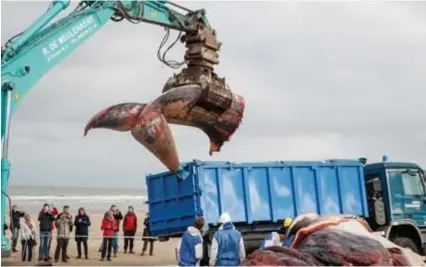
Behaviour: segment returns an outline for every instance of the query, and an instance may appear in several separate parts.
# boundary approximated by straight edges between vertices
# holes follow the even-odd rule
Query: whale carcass
[[[168,123],[195,127],[203,131],[208,137],[210,141],[210,156],[214,152],[219,152],[224,143],[228,141],[240,125],[244,111],[245,105],[244,98],[229,91],[223,91],[212,100],[212,91],[195,84],[190,84],[168,89],[150,104],[138,103],[123,103],[109,107],[99,112],[89,120],[84,130],[85,137],[91,129],[102,128],[124,132],[129,131],[134,138],[152,153],[172,172],[177,172],[179,167],[179,159],[174,139]]]

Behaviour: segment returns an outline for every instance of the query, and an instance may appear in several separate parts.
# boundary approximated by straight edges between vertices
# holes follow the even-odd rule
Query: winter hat
[[[231,222],[231,218],[229,214],[227,212],[223,212],[225,213],[222,213],[219,219],[219,223],[224,224],[228,222]]]

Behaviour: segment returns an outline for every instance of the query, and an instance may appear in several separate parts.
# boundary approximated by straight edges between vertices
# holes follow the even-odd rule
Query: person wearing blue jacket
[[[201,231],[204,226],[205,221],[202,217],[198,217],[195,222],[194,225],[187,228],[177,246],[176,251],[176,256],[179,266],[199,266],[201,260],[203,256],[203,240]]]
[[[229,214],[225,212],[220,215],[219,222],[221,225],[216,233],[214,234],[211,247],[210,260],[210,266],[235,266],[239,265],[241,261],[245,259],[245,248],[243,239],[241,234],[234,226],[232,222]]]

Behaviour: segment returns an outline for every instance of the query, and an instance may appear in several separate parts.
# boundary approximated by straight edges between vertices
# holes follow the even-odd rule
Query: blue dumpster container
[[[183,178],[179,178],[172,173],[168,172],[146,175],[151,229],[153,236],[167,236],[183,233],[188,226],[192,225],[197,216],[204,216],[206,223],[206,230],[217,225],[217,220],[222,212],[228,212],[236,225],[246,226],[247,231],[269,231],[277,228],[279,222],[290,216],[294,217],[303,213],[314,212],[320,214],[350,214],[368,217],[368,211],[364,183],[363,166],[361,162],[354,160],[330,160],[322,162],[273,162],[251,163],[215,162],[195,161],[183,164]]]

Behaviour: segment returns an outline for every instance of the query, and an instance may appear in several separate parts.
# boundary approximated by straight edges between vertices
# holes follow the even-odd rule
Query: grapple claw
[[[219,63],[218,54],[221,44],[216,39],[215,31],[200,25],[195,31],[186,33],[183,39],[187,48],[185,55],[187,66],[178,74],[173,75],[166,83],[163,88],[163,93],[150,104],[125,103],[110,107],[96,114],[87,124],[84,131],[85,136],[90,129],[97,128],[106,128],[118,131],[131,131],[132,136],[152,153],[171,171],[176,173],[179,168],[179,160],[174,140],[169,127],[167,123],[189,126],[200,129],[208,136],[210,143],[209,154],[211,155],[215,152],[219,152],[224,143],[229,140],[240,125],[244,111],[245,105],[244,98],[231,92],[224,78],[220,78],[213,72],[213,66]]]

